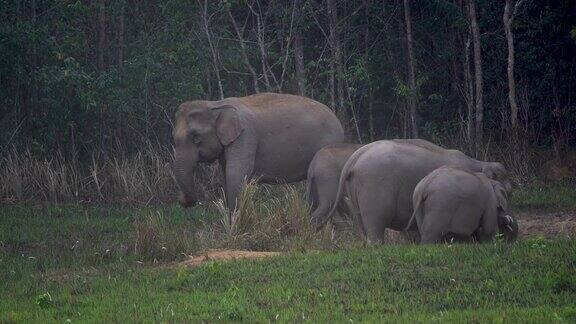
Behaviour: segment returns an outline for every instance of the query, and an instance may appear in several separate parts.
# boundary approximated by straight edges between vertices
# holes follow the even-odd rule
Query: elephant
[[[317,152],[314,156],[308,170],[307,181],[307,194],[310,207],[311,222],[318,232],[323,227],[328,219],[328,213],[333,205],[336,197],[341,170],[348,159],[356,150],[363,146],[362,144],[343,143],[339,143],[326,146]],[[343,222],[347,213],[345,205],[341,204],[335,212],[332,222],[336,227]]]
[[[518,225],[515,219],[509,215],[509,201],[506,191],[500,182],[489,178],[483,173],[465,171],[456,167],[443,166],[433,171],[425,177],[417,184],[412,197],[414,211],[407,228],[411,227],[413,222],[416,221],[421,239],[421,244],[437,243],[450,235],[473,238],[480,242],[488,241],[494,239],[497,233],[501,233],[508,242],[515,240],[518,234]]]
[[[512,189],[507,169],[500,162],[485,162],[474,159],[457,150],[446,149],[422,139],[396,139],[376,141],[362,147],[354,152],[343,167],[339,181],[338,191],[334,205],[330,212],[329,217],[333,215],[337,205],[345,194],[349,197],[347,202],[350,209],[358,220],[361,233],[368,242],[382,242],[386,227],[400,232],[405,229],[413,213],[412,196],[414,189],[420,180],[434,170],[444,165],[456,167],[473,172],[482,172],[489,178],[500,182],[510,198]],[[413,226],[408,231],[416,231],[417,227]]]
[[[263,183],[289,183],[305,179],[310,162],[317,151],[327,145],[344,141],[344,130],[339,120],[327,106],[308,98],[288,94],[260,93],[242,97],[232,97],[217,101],[196,100],[182,103],[176,113],[173,137],[175,145],[174,154],[174,174],[180,190],[179,200],[182,206],[187,207],[195,205],[196,197],[193,175],[198,163],[211,163],[218,160],[223,169],[226,204],[230,211],[235,211],[237,197],[244,183],[254,178]]]

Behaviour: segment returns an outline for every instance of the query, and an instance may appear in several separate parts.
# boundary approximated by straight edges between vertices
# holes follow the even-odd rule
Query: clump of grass
[[[147,215],[143,218],[136,218],[134,225],[134,254],[139,257],[144,261],[168,261],[185,258],[186,256],[194,253],[197,246],[192,229],[179,228],[169,224],[161,212],[157,211]]]
[[[238,197],[237,209],[231,213],[225,206],[224,199],[220,199],[214,203],[214,208],[220,220],[219,222],[206,223],[198,232],[198,238],[205,248],[238,248],[256,250],[292,250],[306,247],[313,248],[325,243],[329,238],[328,232],[315,233],[309,222],[309,208],[304,197],[303,190],[292,185],[288,185],[272,189],[268,186],[257,185],[256,181],[252,180],[248,182]]]

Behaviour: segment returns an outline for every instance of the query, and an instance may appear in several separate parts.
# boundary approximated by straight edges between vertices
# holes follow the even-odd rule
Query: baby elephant
[[[491,179],[482,173],[474,173],[451,167],[442,167],[433,171],[420,181],[414,190],[413,197],[414,212],[406,229],[410,229],[415,219],[419,230],[422,244],[436,243],[449,236],[473,238],[480,242],[493,239],[499,231],[507,241],[513,241],[518,235],[518,225],[515,219],[508,214],[509,202],[506,191],[500,182]]]

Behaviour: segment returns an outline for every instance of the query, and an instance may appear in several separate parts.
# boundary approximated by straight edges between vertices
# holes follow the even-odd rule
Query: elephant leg
[[[311,220],[313,221],[313,225],[316,227],[316,230],[321,230],[324,226],[325,225],[327,220],[328,220],[326,215],[327,215],[330,210],[330,206],[320,201],[317,208],[311,213]]]
[[[451,212],[440,209],[435,209],[433,205],[429,203],[426,207],[433,211],[424,211],[423,218],[418,224],[420,229],[421,237],[421,244],[431,244],[438,243],[442,242],[442,239],[446,233],[446,229],[450,226],[451,216],[450,218]]]
[[[334,215],[332,221],[333,227],[334,227],[336,231],[341,232],[345,230],[349,227],[347,222],[345,218],[342,216],[341,212],[337,210]]]
[[[490,241],[494,239],[498,231],[497,216],[497,211],[486,210],[482,216],[481,227],[479,231],[478,240],[480,242],[485,242]]]
[[[385,231],[394,215],[395,205],[395,198],[391,195],[383,194],[381,188],[371,188],[371,185],[363,185],[358,195],[358,209],[359,207],[360,218],[367,240],[370,244],[383,242],[385,235]]]
[[[440,243],[443,236],[443,233],[440,231],[427,231],[422,234],[421,239],[421,244],[431,244]]]
[[[406,242],[415,244],[421,241],[421,236],[418,230],[415,231],[404,231],[400,232],[400,235],[403,239]]]
[[[225,190],[227,206],[230,212],[233,212],[237,209],[238,197],[246,182],[251,179],[254,167],[254,152],[249,149],[244,149],[239,145],[233,145],[225,152]]]
[[[321,230],[328,221],[328,214],[331,208],[331,200],[334,200],[335,195],[331,197],[327,195],[324,190],[317,190],[316,199],[318,200],[314,203],[318,206],[313,210],[311,214],[311,219],[313,222],[313,224],[316,228],[316,230]]]

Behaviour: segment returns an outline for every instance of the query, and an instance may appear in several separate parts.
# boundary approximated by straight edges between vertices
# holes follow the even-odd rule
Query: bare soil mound
[[[198,255],[194,256],[187,260],[178,264],[183,265],[189,267],[196,267],[210,261],[232,261],[242,259],[256,259],[269,257],[279,255],[282,253],[278,252],[259,252],[255,251],[235,250],[208,250]]]

